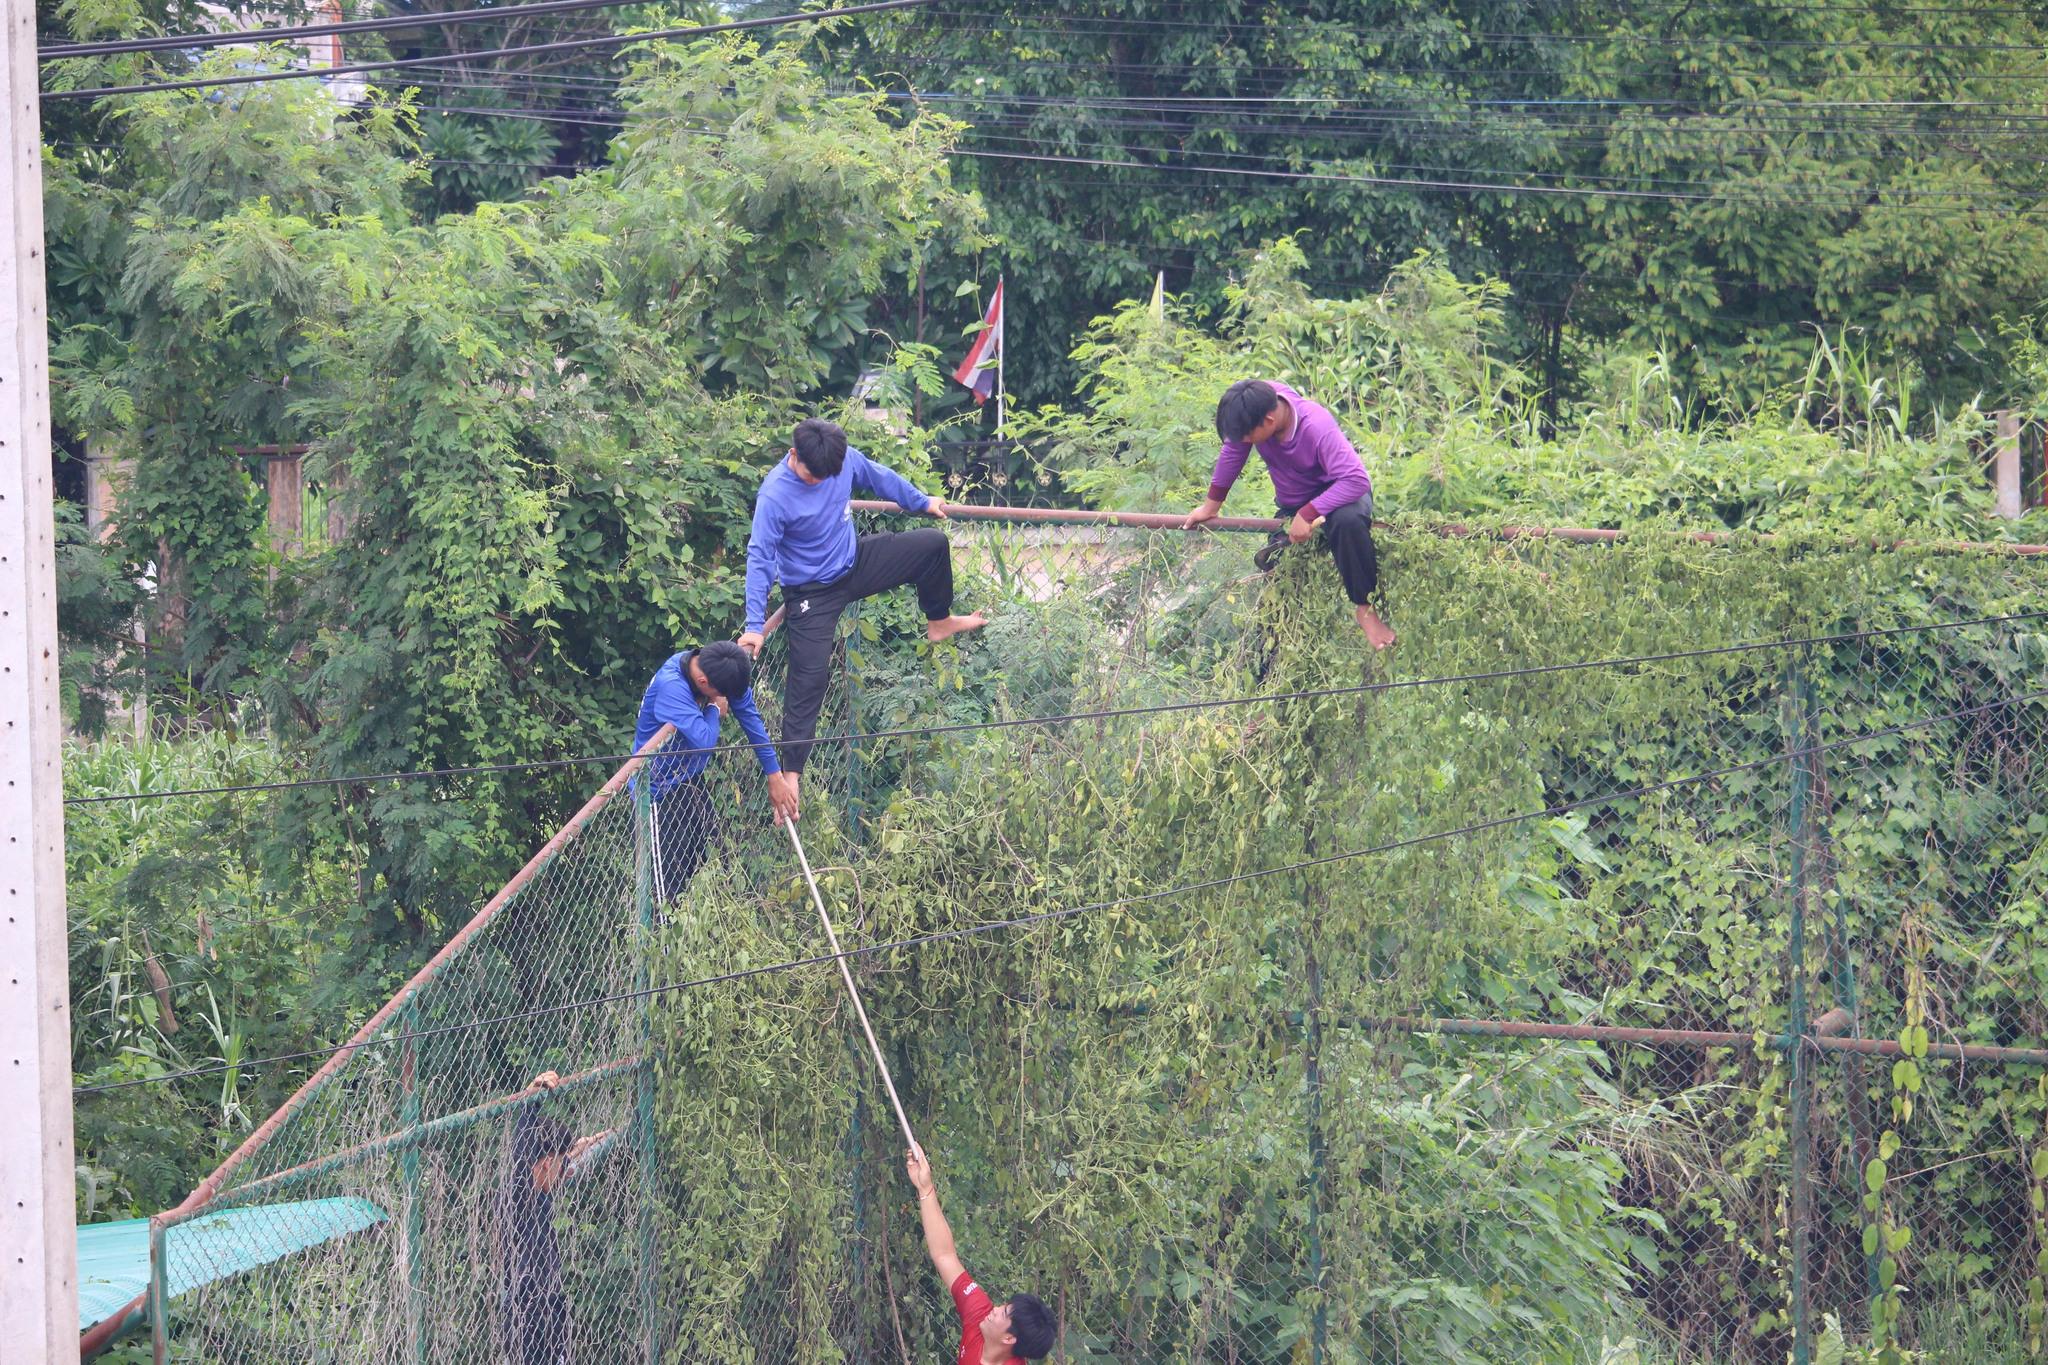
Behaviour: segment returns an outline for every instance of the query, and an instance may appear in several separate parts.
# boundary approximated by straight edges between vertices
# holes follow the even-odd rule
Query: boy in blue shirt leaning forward
[[[914,585],[927,622],[927,639],[936,642],[986,624],[983,615],[952,615],[953,584],[949,542],[937,528],[855,536],[850,503],[853,488],[862,486],[908,510],[946,519],[945,506],[851,447],[839,425],[814,417],[798,423],[790,453],[769,474],[760,488],[749,541],[746,587],[746,629],[738,643],[753,655],[762,646],[769,585],[780,581],[789,646],[781,755],[789,809],[794,814],[799,775],[805,764],[828,683],[830,657],[839,616],[852,602],[907,584]]]
[[[720,640],[670,657],[652,676],[642,700],[634,742],[636,752],[666,723],[678,732],[647,765],[653,804],[653,862],[656,903],[665,904],[678,896],[720,841],[719,821],[701,779],[719,742],[722,719],[730,712],[745,732],[767,781],[770,802],[778,818],[795,818],[794,784],[783,774],[750,690],[751,656],[736,643]]]

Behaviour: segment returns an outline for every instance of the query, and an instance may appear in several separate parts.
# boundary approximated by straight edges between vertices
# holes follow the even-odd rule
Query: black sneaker
[[[1263,573],[1272,573],[1277,566],[1281,553],[1291,544],[1284,531],[1271,533],[1268,542],[1254,554],[1254,565]]]

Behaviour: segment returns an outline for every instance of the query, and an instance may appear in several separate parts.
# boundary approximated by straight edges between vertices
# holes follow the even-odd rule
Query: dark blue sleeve
[[[753,699],[752,688],[731,703],[731,713],[746,734],[760,763],[764,775],[772,775],[781,771],[779,761],[764,724]]]

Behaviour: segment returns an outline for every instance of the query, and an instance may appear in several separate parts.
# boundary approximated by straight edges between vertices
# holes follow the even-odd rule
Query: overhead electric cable
[[[473,52],[451,53],[315,68],[282,70],[183,80],[42,92],[42,99],[78,99],[266,83],[278,80],[333,77],[561,51],[586,51],[660,40],[693,38],[800,23],[817,22],[932,5],[936,0],[874,0],[870,3],[791,14],[554,42],[513,46]]]

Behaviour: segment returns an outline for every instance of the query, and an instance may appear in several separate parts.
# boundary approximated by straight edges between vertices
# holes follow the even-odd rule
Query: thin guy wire
[[[1833,644],[2048,618],[2048,609],[2004,615],[1818,636],[1757,641],[1648,655],[1612,657],[1465,674],[1348,685],[1340,687],[1119,708],[828,736],[802,742],[807,750],[827,745],[851,745],[890,739],[920,738],[1204,710],[1285,701],[1360,695],[1710,657],[1778,649]],[[289,780],[280,782],[65,798],[65,805],[89,805],[162,798],[285,790],[352,783],[437,778],[554,769],[601,763],[624,763],[636,755],[630,753],[579,756],[557,759]],[[751,752],[755,746],[749,741],[700,748],[662,751],[665,758]]]
[[[924,946],[1070,918],[1100,910],[1182,896],[1462,837],[1536,819],[1551,818],[1590,806],[1632,800],[1892,736],[2007,707],[2048,699],[2047,688],[1705,772],[1522,812],[1454,828],[1270,868],[1039,913],[884,942],[841,952],[816,955],[680,982],[622,992],[476,1020],[387,1035],[330,1047],[75,1088],[73,1094],[99,1093],[291,1061],[325,1058],[356,1050],[653,997],[891,951]]]

